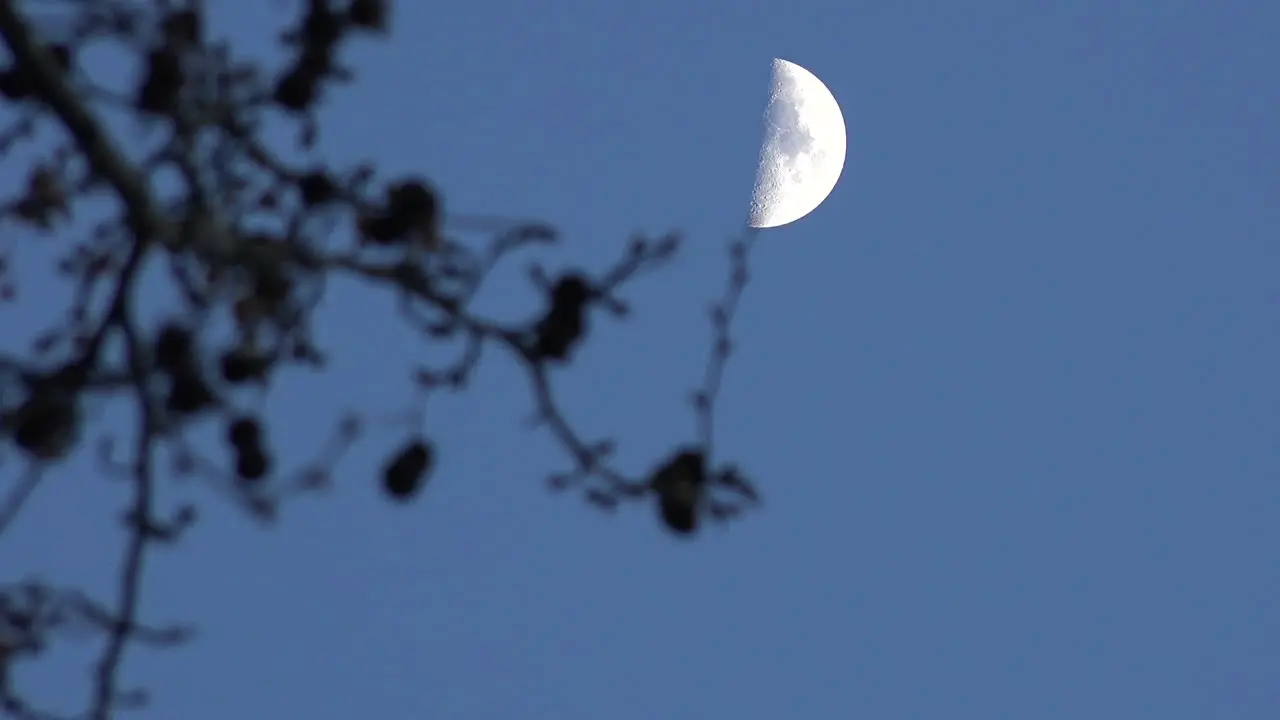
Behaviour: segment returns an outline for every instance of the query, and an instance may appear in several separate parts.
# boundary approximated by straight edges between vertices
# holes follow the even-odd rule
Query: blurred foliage
[[[758,501],[756,490],[731,463],[713,463],[711,444],[715,399],[730,350],[729,327],[746,279],[752,235],[732,244],[729,289],[713,311],[713,342],[705,386],[692,396],[699,437],[654,461],[650,471],[631,476],[610,464],[614,440],[587,441],[560,410],[548,379],[548,366],[567,366],[589,335],[593,312],[623,318],[629,311],[621,293],[634,278],[662,268],[679,251],[679,236],[631,238],[615,264],[597,276],[575,267],[551,274],[535,263],[529,276],[546,298],[525,324],[505,324],[472,311],[471,302],[495,266],[522,250],[558,242],[557,230],[545,223],[495,222],[484,248],[476,251],[453,238],[439,188],[422,176],[383,178],[374,165],[343,167],[317,161],[293,165],[285,157],[316,155],[324,136],[314,108],[325,93],[358,77],[337,60],[339,48],[354,36],[385,40],[394,22],[390,0],[312,0],[297,3],[279,39],[290,60],[280,69],[239,58],[233,41],[208,38],[204,2],[169,0],[0,0],[0,31],[8,52],[0,61],[0,154],[7,175],[26,178],[17,191],[0,199],[0,314],[22,312],[24,297],[17,256],[40,235],[58,236],[56,266],[68,310],[23,353],[0,355],[0,541],[42,479],[96,434],[85,406],[109,400],[129,404],[134,427],[102,427],[93,451],[104,476],[124,479],[132,490],[118,596],[108,603],[42,578],[0,585],[0,710],[17,718],[50,718],[17,688],[11,668],[40,656],[61,634],[94,634],[103,650],[89,679],[83,717],[105,718],[146,701],[145,691],[120,687],[117,673],[130,644],[174,645],[189,637],[189,627],[154,628],[138,617],[146,553],[153,545],[173,543],[198,520],[194,503],[162,510],[155,487],[169,476],[200,476],[251,515],[268,522],[288,496],[325,485],[329,471],[369,423],[359,412],[340,418],[322,456],[294,475],[280,474],[264,418],[239,410],[238,396],[269,393],[277,377],[293,370],[325,371],[325,352],[310,332],[329,277],[361,278],[369,291],[395,294],[406,329],[427,344],[461,345],[460,357],[444,367],[419,367],[407,379],[419,407],[437,392],[464,392],[484,350],[494,348],[525,369],[542,427],[564,446],[572,469],[549,474],[551,489],[580,491],[592,506],[608,510],[630,501],[652,502],[663,525],[674,535],[690,538],[704,522],[730,519]],[[391,502],[421,499],[438,452],[421,411],[405,418],[407,439],[381,467],[379,482]],[[108,44],[135,57],[141,70],[123,95],[76,58],[90,44]],[[157,328],[140,320],[138,280],[145,268],[159,268],[182,301]],[[196,450],[188,431],[212,423],[224,427],[225,456],[209,457]],[[275,148],[262,128],[268,120],[292,125],[296,148]],[[108,113],[146,129],[147,146],[109,130]],[[82,233],[71,224],[106,195],[112,210]],[[236,331],[220,344],[207,327],[221,321]],[[18,154],[35,159],[21,168]]]

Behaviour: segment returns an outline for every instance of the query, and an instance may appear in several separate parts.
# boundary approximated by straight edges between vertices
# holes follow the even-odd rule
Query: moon
[[[773,228],[796,221],[814,211],[832,192],[842,173],[846,152],[846,130],[843,115],[833,95],[819,79],[803,67],[776,57],[773,61],[769,104],[765,112],[766,126],[752,197],[749,225],[756,228]]]

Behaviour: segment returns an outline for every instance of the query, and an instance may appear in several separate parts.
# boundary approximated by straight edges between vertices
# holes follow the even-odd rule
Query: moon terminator
[[[773,61],[770,100],[765,113],[766,127],[752,197],[749,225],[756,228],[773,228],[793,222],[814,211],[833,190],[842,173],[847,144],[844,118],[833,95],[817,77],[799,65],[777,58]]]

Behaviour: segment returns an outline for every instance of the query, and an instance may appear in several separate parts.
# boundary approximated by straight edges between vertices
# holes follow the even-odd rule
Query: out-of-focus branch
[[[119,669],[128,643],[132,640],[138,626],[138,614],[147,548],[154,538],[146,529],[154,523],[154,460],[157,424],[149,379],[151,375],[148,356],[131,323],[130,303],[127,294],[121,308],[121,323],[125,333],[129,367],[135,386],[138,419],[132,471],[133,497],[130,514],[135,522],[129,523],[129,534],[120,575],[115,625],[110,629],[106,648],[100,658],[96,669],[93,698],[89,715],[94,720],[110,720],[119,694],[118,681]]]
[[[0,504],[0,538],[5,532],[15,519],[41,479],[40,468],[33,466],[18,480],[18,485],[6,494]]]
[[[32,128],[59,124],[67,133],[31,167],[25,192],[0,201],[0,219],[42,235],[80,233],[63,225],[94,185],[118,196],[119,205],[63,254],[55,267],[72,289],[66,318],[35,337],[30,356],[0,355],[0,437],[27,459],[26,473],[0,499],[0,535],[47,470],[83,447],[83,431],[100,399],[129,395],[137,413],[135,429],[112,428],[97,442],[99,466],[105,476],[123,481],[131,494],[124,520],[127,536],[114,599],[97,600],[81,594],[49,611],[49,584],[35,580],[28,596],[0,586],[0,714],[45,720],[11,686],[10,666],[40,656],[54,631],[95,632],[106,639],[91,679],[88,711],[75,717],[105,720],[145,696],[118,683],[129,644],[167,647],[186,635],[145,626],[138,616],[146,553],[155,544],[173,544],[197,516],[194,501],[158,510],[156,496],[166,458],[175,478],[198,477],[262,522],[274,520],[278,503],[296,493],[322,488],[337,460],[356,439],[366,415],[346,416],[320,458],[298,473],[280,473],[260,403],[239,402],[269,392],[284,369],[325,367],[311,327],[330,280],[343,276],[396,298],[404,322],[434,351],[450,340],[462,347],[450,361],[413,367],[412,409],[396,414],[409,437],[383,468],[382,487],[394,501],[411,499],[430,473],[435,451],[425,406],[436,391],[463,391],[492,346],[526,371],[536,423],[564,449],[570,471],[552,476],[552,487],[584,486],[586,500],[604,508],[663,495],[655,472],[625,472],[612,462],[613,438],[594,438],[575,425],[555,395],[553,377],[569,367],[599,316],[626,317],[625,285],[674,258],[680,238],[633,238],[619,260],[597,272],[562,267],[552,279],[535,263],[530,274],[546,301],[529,317],[506,321],[477,311],[473,301],[501,262],[527,247],[555,243],[558,234],[544,223],[444,213],[443,197],[425,177],[382,178],[372,162],[344,168],[314,159],[321,128],[315,109],[326,91],[351,73],[334,61],[349,36],[383,32],[390,0],[303,3],[282,42],[292,57],[282,70],[235,57],[228,43],[205,42],[205,3],[73,3],[76,31],[46,37],[18,0],[0,0],[0,30],[13,60],[0,70],[0,108],[20,116],[0,129],[0,155],[12,144],[30,144]],[[709,470],[714,411],[731,345],[729,331],[746,279],[753,232],[732,246],[729,287],[715,311],[712,353],[697,401],[698,447],[683,450],[687,514],[722,521],[758,501],[754,488],[730,463]],[[75,61],[90,37],[115,40],[142,62],[137,84],[121,94],[95,91],[94,69]],[[145,257],[165,259],[179,299],[155,328],[143,328],[132,309]],[[287,152],[267,142],[261,122],[268,113],[297,125],[303,158],[286,161]],[[205,456],[191,445],[190,429],[210,419],[224,426],[224,457]],[[102,120],[121,109],[159,145],[138,151]],[[0,301],[10,300],[19,277],[10,258],[21,245],[8,234],[0,246]],[[130,454],[115,457],[116,430],[133,433]],[[486,248],[473,249],[467,231],[493,234]],[[219,318],[232,320],[233,338],[217,338]],[[676,528],[665,497],[658,500],[669,530]],[[106,352],[119,339],[125,351]]]
[[[143,178],[103,131],[100,124],[63,79],[51,54],[35,36],[31,28],[18,13],[12,0],[0,0],[0,36],[4,37],[18,66],[35,81],[36,91],[62,122],[84,153],[94,173],[110,183],[118,192],[125,205],[130,224],[141,239],[152,239],[163,236],[164,224],[163,217],[157,210]]]
[[[721,387],[726,364],[733,350],[730,332],[742,295],[749,280],[749,259],[757,234],[755,228],[747,228],[742,236],[731,243],[729,248],[730,264],[730,274],[725,293],[721,300],[711,307],[711,317],[713,333],[712,346],[702,388],[694,393],[693,400],[697,422],[697,430],[700,443],[709,461],[711,459],[714,437],[715,404]]]
[[[140,174],[115,146],[94,117],[66,83],[51,54],[34,36],[30,27],[17,13],[10,0],[0,0],[0,36],[4,37],[19,68],[33,80],[38,94],[60,119],[87,159],[94,173],[107,181],[116,189],[125,207],[128,223],[135,236],[129,256],[119,275],[110,308],[100,327],[83,353],[82,375],[90,369],[110,327],[118,320],[127,293],[131,292],[134,276],[140,266],[149,242],[164,235],[164,222]]]

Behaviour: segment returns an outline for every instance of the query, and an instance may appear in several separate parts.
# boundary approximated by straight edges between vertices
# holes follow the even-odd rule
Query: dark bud
[[[358,222],[360,235],[362,241],[380,245],[391,245],[397,242],[402,236],[396,223],[386,215],[379,214],[362,217]]]
[[[316,207],[332,201],[338,195],[338,188],[331,178],[323,171],[316,171],[304,175],[299,181],[299,188],[304,205],[308,207]]]
[[[560,278],[550,292],[553,306],[563,308],[581,308],[591,297],[593,293],[590,282],[580,274],[570,273]]]
[[[551,311],[538,323],[535,354],[540,358],[564,361],[568,359],[571,351],[585,333],[585,313],[581,311],[574,312],[566,311],[559,312]]]
[[[386,0],[352,0],[348,10],[348,18],[352,25],[365,29],[383,31],[387,29],[389,15]]]
[[[156,113],[166,113],[175,107],[185,80],[180,54],[174,49],[167,46],[152,51],[149,55],[147,69],[137,92],[136,105],[142,111]]]
[[[399,501],[407,501],[417,494],[421,487],[433,461],[433,450],[426,439],[419,439],[411,442],[392,458],[384,469],[383,482],[385,492],[392,498]]]
[[[220,359],[220,368],[223,379],[231,384],[238,384],[254,380],[262,380],[270,366],[270,360],[259,353],[243,347],[239,347],[224,353]]]
[[[413,179],[398,182],[387,189],[385,210],[360,218],[359,229],[363,241],[384,245],[392,245],[407,240],[411,234],[431,247],[436,241],[436,228],[439,210],[439,200],[435,191],[424,181]]]
[[[197,413],[216,405],[218,400],[213,391],[195,371],[185,371],[180,374],[174,376],[171,384],[166,406],[169,411],[178,415],[188,415]]]
[[[265,477],[270,471],[270,458],[263,449],[257,446],[243,446],[238,449],[236,460],[236,474],[243,481],[256,481]]]
[[[176,374],[185,372],[192,364],[194,349],[194,339],[190,330],[175,324],[166,324],[160,331],[156,341],[155,350],[155,360],[158,366],[167,373]]]
[[[312,79],[317,85],[322,80],[335,74],[334,52],[333,46],[305,50],[300,56],[296,67],[298,72]]]
[[[71,393],[57,389],[39,391],[19,407],[15,414],[14,440],[18,446],[35,458],[42,460],[50,460],[60,458],[73,446],[78,434],[78,415],[76,401]]]
[[[574,347],[586,333],[586,304],[593,294],[590,283],[579,274],[570,274],[561,278],[551,290],[550,295],[551,305],[546,314],[536,327],[537,337],[534,351],[537,357],[565,361]]]
[[[275,102],[288,110],[296,112],[302,112],[308,109],[316,100],[318,93],[318,77],[303,66],[298,66],[282,77],[277,83],[273,96]]]
[[[302,39],[304,46],[313,51],[327,50],[335,44],[341,38],[343,30],[343,18],[333,11],[328,0],[309,0],[309,10],[302,27]]]
[[[388,191],[388,204],[390,212],[393,216],[405,218],[410,221],[434,215],[437,203],[435,193],[421,180],[406,180],[393,185]]]
[[[665,496],[660,496],[659,501],[660,515],[666,527],[679,535],[692,535],[698,530],[698,516],[696,506],[690,503]]]
[[[398,236],[405,236],[413,233],[427,240],[434,238],[439,205],[436,193],[423,181],[414,179],[402,181],[389,188],[387,195],[387,211],[386,216],[392,224],[395,232]]]
[[[667,528],[680,535],[692,535],[698,528],[698,516],[705,484],[705,460],[701,451],[683,450],[654,473],[650,483],[657,493],[660,515]]]
[[[234,448],[241,448],[261,446],[261,427],[259,422],[256,418],[249,416],[241,416],[231,421],[227,426],[226,435],[227,442]]]

